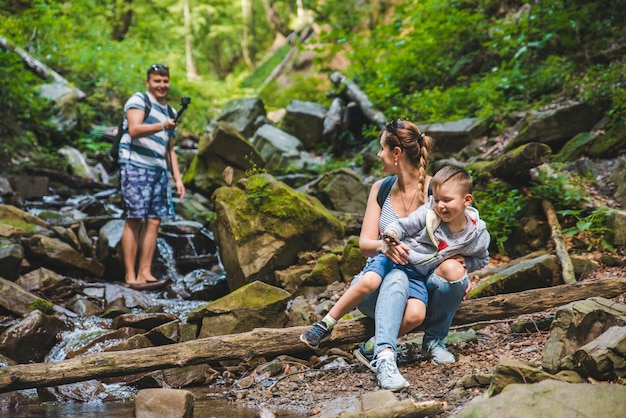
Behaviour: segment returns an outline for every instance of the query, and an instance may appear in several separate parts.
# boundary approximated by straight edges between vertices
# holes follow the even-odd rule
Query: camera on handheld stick
[[[191,102],[191,98],[187,96],[182,96],[181,99],[181,107],[177,114],[176,119],[175,117],[175,122],[178,123],[178,121],[188,106]]]

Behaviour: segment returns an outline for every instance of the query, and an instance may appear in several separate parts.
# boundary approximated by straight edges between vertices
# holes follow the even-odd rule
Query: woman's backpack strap
[[[392,186],[397,178],[396,174],[385,178],[381,184],[377,196],[377,202],[382,209],[383,204],[390,192]]]

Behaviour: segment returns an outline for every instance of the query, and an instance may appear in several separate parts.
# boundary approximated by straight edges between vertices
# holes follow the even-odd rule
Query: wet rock
[[[135,401],[135,418],[160,418],[164,417],[173,418],[193,418],[194,398],[192,393],[188,391],[179,389],[143,389],[136,394]]]
[[[35,310],[22,320],[4,331],[0,336],[0,352],[19,363],[38,362],[42,362],[50,350],[57,342],[57,335],[62,331],[67,329],[67,325],[61,320],[51,315],[47,315],[38,310]]]
[[[24,248],[19,242],[9,238],[0,237],[0,277],[13,281],[19,277],[21,264],[24,257]]]
[[[179,321],[179,318],[175,314],[159,313],[144,313],[140,314],[125,314],[117,316],[112,322],[111,327],[114,329],[125,327],[130,327],[143,329],[147,331],[164,324],[174,321]]]
[[[54,387],[38,388],[37,392],[40,402],[76,402],[80,403],[97,402],[101,402],[109,400],[113,400],[113,397],[107,394],[103,384],[97,380],[90,380],[82,382],[63,385]]]
[[[69,245],[57,239],[41,235],[34,235],[31,239],[26,242],[28,249],[42,261],[66,270],[69,272],[76,270],[81,272],[88,273],[96,277],[102,277],[104,273],[105,267],[98,259],[94,258],[89,259]]]

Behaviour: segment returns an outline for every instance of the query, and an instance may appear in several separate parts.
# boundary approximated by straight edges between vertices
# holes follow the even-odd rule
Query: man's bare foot
[[[135,283],[143,284],[148,283],[153,283],[158,282],[158,279],[154,277],[154,276],[150,274],[151,275],[138,275],[138,276]]]

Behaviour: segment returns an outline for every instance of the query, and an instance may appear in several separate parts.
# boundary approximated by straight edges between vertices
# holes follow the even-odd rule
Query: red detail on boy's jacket
[[[469,217],[471,218],[469,218],[472,224],[474,225],[478,224],[477,223],[476,219]]]
[[[438,247],[438,251],[441,251],[448,247],[448,244],[444,241],[440,241]]]

